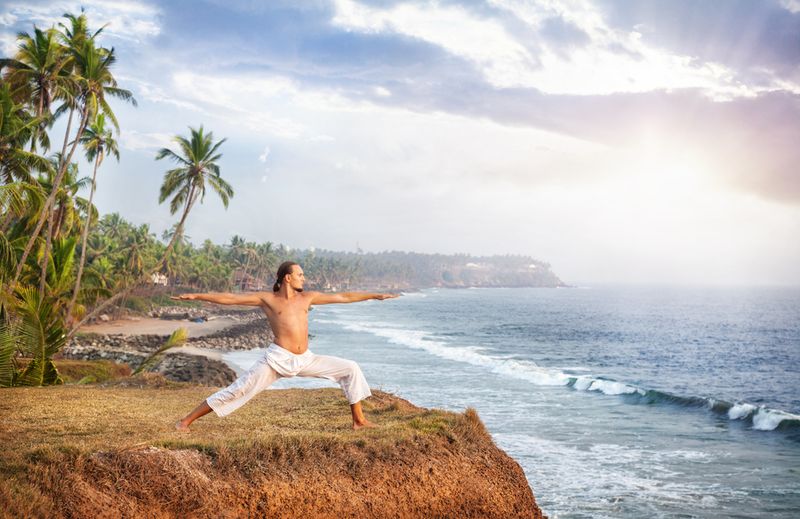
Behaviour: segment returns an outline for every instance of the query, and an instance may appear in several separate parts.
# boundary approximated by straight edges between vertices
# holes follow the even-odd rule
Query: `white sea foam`
[[[591,386],[594,379],[588,376],[579,376],[576,380],[573,386],[575,389],[583,391],[587,390]]]
[[[599,391],[605,394],[610,395],[631,394],[637,392],[644,395],[644,391],[638,388],[620,382],[598,379],[594,379],[588,388],[588,391]]]
[[[793,414],[778,410],[776,410],[760,407],[757,412],[753,415],[753,428],[757,430],[774,430],[785,420],[800,421],[800,415]]]
[[[427,297],[427,294],[425,294],[421,292],[401,292],[402,297]]]
[[[351,331],[366,332],[387,339],[389,342],[423,350],[436,356],[458,362],[464,362],[474,365],[484,367],[495,373],[522,379],[541,385],[567,385],[570,381],[571,377],[559,371],[542,368],[532,362],[507,359],[500,359],[481,353],[484,348],[476,347],[452,346],[440,340],[435,340],[423,331],[380,326],[375,323],[368,325],[352,322],[337,321],[339,325]]]
[[[484,367],[495,373],[528,381],[538,385],[553,386],[568,386],[576,378],[556,369],[543,368],[533,362],[500,358],[482,353],[483,348],[476,347],[454,346],[432,338],[425,332],[417,330],[400,329],[387,323],[374,323],[366,324],[357,322],[318,320],[320,322],[336,323],[348,330],[369,333],[386,339],[390,342],[424,350],[438,357],[459,362],[464,362],[474,365]],[[618,382],[598,379],[588,376],[578,377],[572,387],[578,390],[601,392],[608,395],[630,394],[637,392],[644,394],[641,389]]]
[[[686,478],[685,469],[692,465],[705,465],[714,459],[711,455],[700,451],[639,448],[632,445],[597,443],[583,446],[519,433],[493,433],[493,437],[499,446],[521,462],[536,492],[539,505],[552,517],[557,516],[556,510],[569,515],[599,517],[644,516],[647,508],[690,503],[697,509],[712,509],[721,495],[726,498],[737,491],[714,482],[691,481]]]
[[[728,411],[728,415],[729,419],[734,420],[745,418],[750,415],[758,408],[752,404],[744,403],[739,403],[731,407]]]

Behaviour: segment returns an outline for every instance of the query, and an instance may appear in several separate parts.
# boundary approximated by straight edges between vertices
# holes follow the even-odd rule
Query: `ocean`
[[[390,300],[313,307],[310,316],[311,350],[358,361],[371,387],[389,391],[418,405],[462,412],[473,406],[500,447],[521,464],[542,510],[553,519],[568,518],[744,517],[795,518],[800,516],[800,288],[742,288],[628,286],[595,286],[559,289],[427,289]],[[264,350],[226,353],[225,361],[246,370]],[[271,387],[337,387],[327,380],[281,379]]]

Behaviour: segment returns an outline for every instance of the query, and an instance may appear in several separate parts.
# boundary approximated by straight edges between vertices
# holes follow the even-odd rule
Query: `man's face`
[[[302,292],[305,281],[304,273],[302,269],[299,265],[293,265],[291,274],[288,274],[288,283],[291,288],[298,292]]]

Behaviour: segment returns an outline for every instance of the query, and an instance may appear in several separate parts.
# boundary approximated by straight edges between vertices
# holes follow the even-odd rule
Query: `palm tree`
[[[122,218],[120,214],[115,212],[113,213],[104,215],[100,223],[101,231],[111,239],[120,239],[125,232],[129,224]]]
[[[136,277],[144,273],[147,254],[147,248],[150,241],[154,238],[154,234],[150,232],[149,224],[143,224],[138,227],[134,228],[122,250],[127,255],[126,271]]]
[[[221,156],[218,150],[226,139],[214,143],[212,132],[205,133],[202,126],[198,129],[189,128],[190,138],[175,136],[173,140],[179,145],[179,154],[165,147],[156,154],[156,161],[168,157],[179,166],[166,172],[163,183],[160,189],[159,204],[171,197],[170,210],[173,215],[183,206],[182,216],[157,268],[144,274],[123,291],[119,292],[96,307],[79,322],[74,324],[66,336],[72,337],[81,325],[93,316],[128,293],[136,284],[146,281],[153,272],[165,269],[176,243],[183,232],[185,222],[195,202],[199,198],[202,204],[206,190],[206,182],[217,193],[226,209],[234,193],[232,188],[220,175],[220,169],[217,163]]]
[[[4,81],[0,80],[0,181],[10,183],[16,180],[31,182],[30,169],[44,171],[50,167],[48,161],[43,157],[35,153],[24,151],[24,146],[35,134],[35,130],[43,118],[31,115],[22,104],[16,103],[13,99],[10,86]]]
[[[46,171],[51,167],[47,159],[35,153],[24,151],[24,146],[31,138],[40,119],[32,116],[25,110],[24,106],[13,101],[9,85],[0,79],[0,183],[7,184],[6,197],[0,198],[0,211],[3,215],[0,225],[0,231],[5,232],[15,216],[20,216],[27,212],[24,203],[26,198],[30,201],[29,196],[42,190],[30,174],[31,170]],[[40,201],[33,206],[38,207],[42,205]]]
[[[11,86],[14,97],[19,101],[30,102],[36,117],[41,119],[36,127],[31,142],[31,152],[35,151],[37,142],[45,149],[49,149],[49,140],[45,128],[51,119],[51,103],[61,90],[67,88],[72,78],[62,73],[62,69],[69,63],[70,57],[58,40],[57,32],[54,28],[44,31],[34,26],[34,36],[20,32],[17,37],[18,49],[13,59],[2,60],[7,69],[6,79]]]
[[[73,119],[74,112],[80,109],[79,101],[80,89],[80,84],[75,80],[77,75],[75,68],[75,60],[71,58],[62,70],[66,74],[73,79],[56,93],[56,98],[64,101],[54,113],[54,118],[58,117],[68,110],[69,114],[61,152],[62,156],[65,156]],[[63,45],[71,56],[78,52],[87,40],[92,40],[102,32],[105,26],[90,34],[87,17],[82,11],[79,17],[69,13],[63,15],[69,21],[69,26],[59,22],[61,29],[59,37]],[[105,49],[99,48],[102,53]]]
[[[88,203],[89,210],[83,230],[81,242],[81,253],[75,285],[71,299],[67,308],[66,321],[70,322],[71,314],[79,293],[86,255],[86,245],[93,215],[91,211],[93,198],[96,186],[96,176],[98,167],[102,164],[105,154],[108,153],[112,155],[119,161],[119,152],[117,144],[110,129],[105,129],[105,116],[101,113],[96,116],[94,123],[87,128],[81,138],[81,142],[86,150],[86,157],[88,161],[94,160],[94,167]]]
[[[112,122],[118,131],[119,127],[116,117],[108,104],[106,95],[130,102],[136,107],[136,102],[131,92],[117,87],[117,83],[110,69],[115,62],[114,49],[98,49],[93,39],[89,38],[83,41],[80,49],[70,49],[77,81],[80,87],[79,102],[81,106],[81,117],[78,131],[68,154],[64,159],[54,182],[54,188],[46,202],[46,207],[29,239],[17,268],[11,288],[16,284],[26,260],[43,226],[67,167],[84,132],[89,121],[94,119],[99,112],[104,113]]]
[[[226,139],[213,143],[213,132],[205,133],[202,126],[198,129],[189,128],[191,135],[189,139],[176,135],[173,140],[178,144],[180,154],[166,148],[160,149],[155,160],[169,158],[178,164],[177,168],[167,171],[160,189],[159,204],[170,198],[170,212],[174,215],[183,205],[183,212],[170,242],[166,249],[163,262],[166,262],[178,238],[183,232],[186,219],[198,197],[202,203],[206,190],[206,182],[218,195],[226,209],[230,198],[234,195],[232,187],[220,176],[220,169],[216,162],[222,157],[217,151]]]
[[[82,208],[92,214],[94,211],[84,198],[76,196],[79,190],[89,182],[89,177],[77,178],[78,172],[77,164],[73,163],[68,166],[51,208],[51,217],[48,218],[44,251],[40,261],[40,298],[43,298],[46,285],[47,265],[51,258],[50,254],[53,240],[71,232],[73,224],[78,218],[78,211]],[[46,192],[50,192],[54,189],[53,184],[54,173],[61,162],[61,155],[57,153],[51,160],[52,168],[39,178],[38,182]]]

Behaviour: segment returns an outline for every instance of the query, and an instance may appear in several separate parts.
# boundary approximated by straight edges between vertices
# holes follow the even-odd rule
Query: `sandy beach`
[[[168,335],[182,327],[187,329],[190,337],[200,337],[221,331],[241,321],[228,317],[221,317],[203,322],[196,322],[185,320],[171,320],[146,317],[135,319],[125,319],[89,325],[81,327],[80,332],[85,333],[135,335]]]

